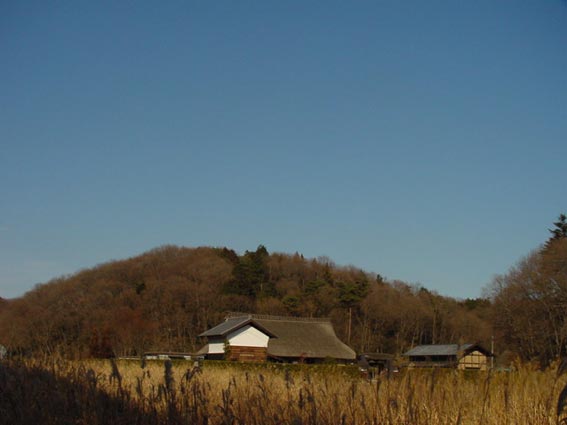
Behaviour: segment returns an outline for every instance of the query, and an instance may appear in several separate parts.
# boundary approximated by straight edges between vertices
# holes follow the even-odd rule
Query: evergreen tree
[[[347,344],[350,344],[352,323],[352,318],[353,308],[358,307],[364,298],[367,296],[369,288],[368,278],[362,271],[356,278],[354,282],[339,282],[337,285],[339,290],[338,293],[338,301],[341,306],[346,309],[348,315],[347,338]]]
[[[264,245],[260,245],[255,252],[246,251],[244,255],[240,257],[238,263],[234,266],[233,273],[233,280],[225,287],[225,292],[238,295],[242,295],[254,298],[261,296],[266,296],[273,295],[275,291],[274,285],[269,280],[267,261],[270,255]]]
[[[548,249],[552,243],[556,241],[567,237],[567,216],[563,213],[559,215],[559,216],[557,221],[553,223],[555,228],[547,230],[553,235],[548,239],[545,245],[545,249]]]
[[[549,232],[553,235],[551,239],[555,240],[567,237],[567,216],[563,213],[559,215],[558,221],[554,222],[555,229],[549,229]]]

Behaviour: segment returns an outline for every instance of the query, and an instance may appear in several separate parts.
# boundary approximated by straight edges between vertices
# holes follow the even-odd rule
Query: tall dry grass
[[[287,369],[273,370],[262,367],[245,370],[230,367],[218,368],[208,364],[201,370],[187,363],[89,361],[77,363],[60,360],[33,361],[0,363],[0,423],[5,424],[296,424],[511,424],[553,424],[557,422],[556,401],[566,379],[552,369],[541,371],[526,365],[512,372],[472,373],[443,370],[410,370],[393,377],[369,381],[342,373],[340,368],[319,371],[306,369],[294,372]]]

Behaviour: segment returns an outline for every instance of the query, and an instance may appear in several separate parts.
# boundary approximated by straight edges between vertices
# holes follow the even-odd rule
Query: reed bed
[[[566,379],[553,368],[542,371],[525,365],[512,372],[465,373],[451,370],[409,370],[389,378],[385,376],[370,381],[344,373],[338,367],[315,371],[308,368],[298,371],[282,369],[224,367],[220,368],[208,365],[201,369],[188,362],[158,362],[92,361],[74,362],[48,359],[0,362],[0,424],[212,424],[406,424],[410,425],[457,424],[557,424],[556,401]]]

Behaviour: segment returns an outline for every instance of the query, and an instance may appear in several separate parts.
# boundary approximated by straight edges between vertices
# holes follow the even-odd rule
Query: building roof
[[[199,349],[196,353],[196,355],[201,355],[203,356],[209,353],[209,344],[205,344],[204,346]]]
[[[276,358],[332,358],[346,360],[354,360],[357,356],[352,349],[338,339],[329,319],[322,319],[287,317],[260,315],[243,315],[230,317],[223,323],[205,332],[200,336],[225,336],[229,333],[249,324],[255,327],[270,336],[267,351],[268,356]]]
[[[476,350],[480,351],[484,354],[490,356],[491,353],[478,344],[463,344],[459,346],[458,344],[448,344],[446,345],[421,345],[415,347],[403,354],[405,356],[456,356],[461,353],[465,353]]]
[[[231,317],[227,318],[224,322],[208,330],[198,336],[205,337],[224,337],[230,333],[247,325],[250,324],[257,328],[268,336],[272,337],[276,337],[270,330],[266,329],[249,315],[242,316],[236,317]]]
[[[334,358],[338,359],[353,360],[356,358],[356,353],[349,347],[338,339],[331,322],[327,319],[319,320],[291,320],[284,318],[268,318],[266,319],[256,319],[260,324],[275,333],[277,337],[269,339],[268,348],[268,355],[275,357]]]
[[[404,354],[404,356],[426,356],[437,355],[446,356],[457,355],[459,346],[456,344],[450,344],[448,345],[423,345],[415,347]]]
[[[392,354],[385,353],[381,353],[375,352],[377,353],[363,353],[359,356],[362,358],[363,357],[367,359],[367,360],[378,361],[384,361],[393,360],[395,356]]]

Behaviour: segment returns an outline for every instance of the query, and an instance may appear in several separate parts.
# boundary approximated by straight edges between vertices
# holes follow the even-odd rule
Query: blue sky
[[[494,274],[501,273],[548,238],[547,229],[561,212],[567,211],[567,4],[561,0],[393,1],[365,2],[249,2],[49,2],[3,1],[0,7],[0,297],[18,297],[38,283],[113,259],[127,258],[163,244],[227,246],[241,252],[263,243],[272,252],[302,252],[306,257],[328,256],[339,265],[352,265],[457,297],[477,297]]]

